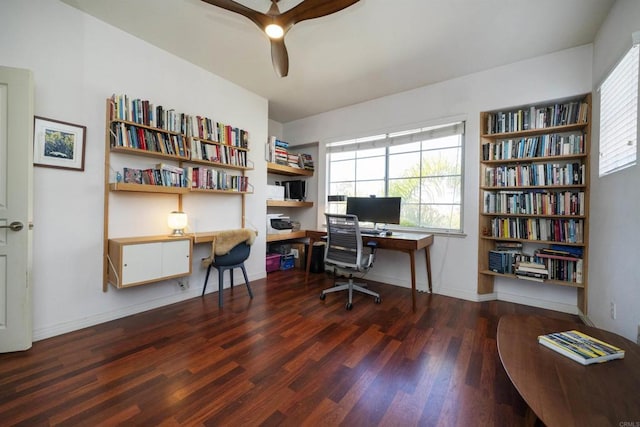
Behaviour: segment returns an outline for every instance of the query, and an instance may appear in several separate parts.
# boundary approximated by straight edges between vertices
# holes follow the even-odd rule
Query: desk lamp
[[[179,211],[172,211],[168,216],[167,222],[169,227],[173,230],[171,236],[175,237],[184,236],[184,228],[186,228],[188,221],[186,213]]]

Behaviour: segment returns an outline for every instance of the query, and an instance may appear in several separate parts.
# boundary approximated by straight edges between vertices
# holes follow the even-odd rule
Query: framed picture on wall
[[[74,124],[51,119],[35,116],[34,121],[34,165],[46,167],[84,171],[85,144],[86,138],[86,127],[81,125]]]

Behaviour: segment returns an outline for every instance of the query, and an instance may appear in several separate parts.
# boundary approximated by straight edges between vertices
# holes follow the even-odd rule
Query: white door
[[[31,347],[32,336],[31,287],[30,279],[31,271],[31,251],[32,195],[33,169],[32,165],[33,151],[33,83],[31,71],[5,67],[0,67],[0,352],[25,350]]]

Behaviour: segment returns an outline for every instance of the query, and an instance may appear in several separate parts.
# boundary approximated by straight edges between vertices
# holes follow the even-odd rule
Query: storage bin
[[[287,270],[293,268],[294,268],[295,262],[294,255],[292,254],[288,254],[290,255],[285,255],[281,256],[280,265],[280,269],[283,270]]]
[[[279,254],[267,254],[266,257],[266,273],[276,271],[280,269],[281,261],[281,255]]]

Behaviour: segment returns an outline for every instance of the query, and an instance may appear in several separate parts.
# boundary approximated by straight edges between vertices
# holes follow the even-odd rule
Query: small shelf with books
[[[114,267],[109,258],[109,225],[110,201],[111,193],[141,193],[173,195],[177,197],[177,210],[181,210],[183,195],[191,193],[204,193],[214,195],[237,195],[241,197],[241,227],[245,227],[245,195],[254,193],[245,172],[254,169],[248,158],[249,135],[247,131],[205,117],[186,114],[154,105],[148,101],[115,94],[106,100],[104,215],[103,291],[107,290]],[[155,165],[147,164],[140,158],[156,158],[163,162]],[[120,169],[112,167],[112,156],[116,159]],[[134,236],[130,239],[145,239]]]
[[[577,306],[584,315],[587,309],[587,271],[590,121],[591,95],[587,94],[569,98],[481,113],[479,194],[480,200],[479,225],[478,294],[492,293],[496,277],[508,279],[524,279],[543,283],[577,288]],[[575,251],[562,260],[546,256],[557,245]],[[506,260],[500,258],[500,253],[516,254]],[[533,263],[517,270],[519,262]]]
[[[268,214],[279,214],[283,211],[288,220],[291,212],[291,219],[297,219],[309,214],[294,210],[313,208],[315,203],[306,200],[309,178],[314,176],[314,164],[312,154],[295,152],[309,147],[307,145],[298,147],[294,149],[289,148],[289,144],[271,135],[267,141],[265,150],[267,165],[268,180],[273,188],[282,190],[279,197],[269,198],[266,202]],[[299,230],[288,233],[267,235],[267,243],[298,239],[305,237],[305,230]],[[284,181],[279,177],[287,177]]]

